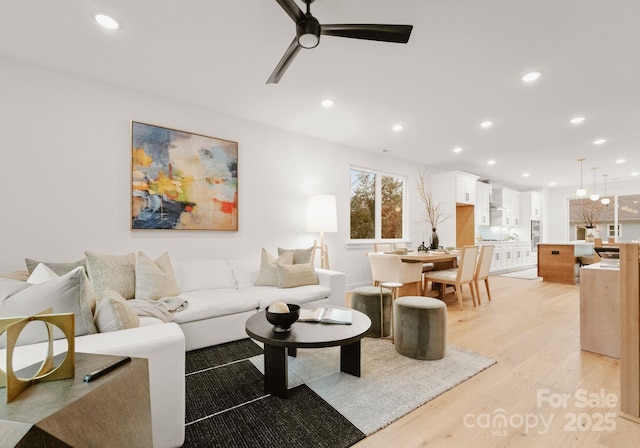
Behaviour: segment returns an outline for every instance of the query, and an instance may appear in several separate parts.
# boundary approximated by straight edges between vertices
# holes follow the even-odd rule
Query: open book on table
[[[346,309],[318,307],[320,308],[301,308],[300,311],[299,321],[307,321],[337,324],[345,324],[349,325],[352,324],[353,316],[352,310]]]

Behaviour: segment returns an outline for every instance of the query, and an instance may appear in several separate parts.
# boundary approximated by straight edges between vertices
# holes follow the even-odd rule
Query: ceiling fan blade
[[[285,11],[293,20],[296,23],[298,23],[305,19],[305,15],[299,7],[295,4],[294,0],[276,0]]]
[[[351,38],[399,43],[407,43],[409,39],[413,26],[411,25],[396,25],[374,24],[334,24],[330,25],[321,25],[321,34],[326,35]]]
[[[295,37],[288,48],[276,67],[270,77],[267,81],[266,84],[277,84],[291,63],[302,47],[298,43],[297,37]]]

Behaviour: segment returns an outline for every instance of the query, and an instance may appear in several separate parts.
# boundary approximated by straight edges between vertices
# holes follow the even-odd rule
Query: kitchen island
[[[541,243],[538,246],[538,276],[543,278],[543,281],[571,284],[577,284],[579,273],[578,257],[587,256],[591,256],[593,253],[594,244],[580,240],[566,243],[557,243],[553,244]]]

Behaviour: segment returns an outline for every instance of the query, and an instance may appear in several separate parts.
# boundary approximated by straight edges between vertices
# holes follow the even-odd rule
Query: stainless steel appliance
[[[532,220],[531,223],[531,234],[532,248],[532,252],[537,252],[538,250],[538,245],[540,242],[540,221],[538,220]]]

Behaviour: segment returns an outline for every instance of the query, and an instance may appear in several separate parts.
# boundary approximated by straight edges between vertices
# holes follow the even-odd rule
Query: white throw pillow
[[[195,260],[172,262],[174,272],[177,285],[180,292],[199,290],[230,288],[235,289],[237,286],[232,270],[225,260],[221,259],[205,259],[203,260]]]
[[[179,292],[175,279],[173,267],[168,253],[166,252],[154,261],[142,252],[139,252],[136,258],[135,273],[135,298],[143,300],[156,300],[163,297],[177,296]]]
[[[27,280],[27,283],[35,284],[40,283],[54,279],[60,276],[43,263],[39,263],[33,271]]]
[[[278,277],[277,264],[290,265],[293,263],[294,252],[290,251],[285,252],[278,257],[277,259],[263,248],[262,250],[260,271],[257,279],[255,283],[256,286],[278,286]]]
[[[8,317],[29,316],[37,314],[51,307],[53,313],[73,313],[75,317],[75,336],[97,333],[93,318],[93,311],[96,297],[91,284],[85,273],[84,268],[80,267],[58,278],[32,285],[28,283],[10,280],[0,282],[0,317]],[[42,332],[43,326],[29,324],[21,333],[18,343],[22,345],[40,342],[47,340],[46,332]],[[56,327],[53,338],[61,338],[65,336]],[[4,348],[5,340],[0,341],[0,348]]]
[[[88,275],[94,287],[96,294],[100,295],[108,290],[112,290],[117,291],[124,299],[133,299],[135,294],[135,268],[136,258],[134,253],[123,255],[102,255],[93,253],[89,251],[85,251]]]
[[[308,285],[318,285],[319,283],[313,263],[286,265],[278,264],[277,268],[278,280],[278,288],[290,288]]]
[[[116,331],[131,328],[139,327],[139,319],[134,308],[130,306],[124,298],[114,291],[110,290],[101,295],[97,303],[94,319],[97,330],[101,333]]]

